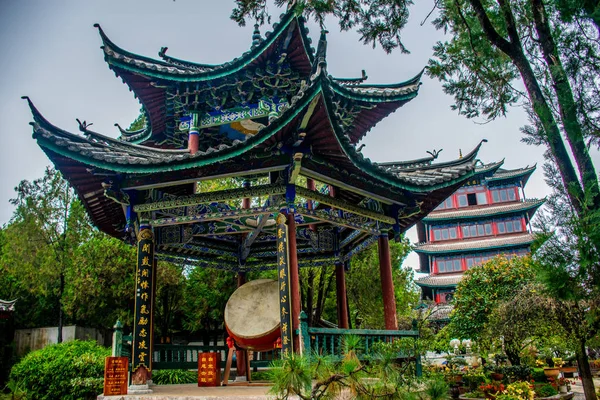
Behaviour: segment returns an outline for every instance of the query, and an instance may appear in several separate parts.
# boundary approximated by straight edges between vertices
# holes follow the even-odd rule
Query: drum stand
[[[241,350],[244,352],[246,364],[246,382],[239,382],[229,383],[229,377],[232,364],[233,360],[233,355],[236,350],[235,346],[228,349],[228,352],[222,385],[223,386],[247,386],[251,385],[251,374],[250,361],[248,355],[248,351],[245,349]]]

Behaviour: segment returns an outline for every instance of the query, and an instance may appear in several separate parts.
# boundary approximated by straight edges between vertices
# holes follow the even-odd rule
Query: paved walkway
[[[577,380],[576,384],[571,386],[571,390],[575,393],[574,400],[585,400],[585,397],[582,384],[581,385],[581,381]],[[600,378],[594,378],[594,384],[596,389],[600,388]]]
[[[98,396],[97,400],[203,400],[234,399],[241,398],[247,400],[263,400],[272,399],[267,393],[270,387],[266,386],[237,386],[215,387],[210,388],[202,387],[198,387],[197,384],[186,384],[182,385],[157,385],[152,387],[153,394],[137,395],[115,396]]]

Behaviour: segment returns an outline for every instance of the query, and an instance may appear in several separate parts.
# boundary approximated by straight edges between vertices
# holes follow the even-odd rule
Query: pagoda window
[[[485,236],[489,236],[493,234],[492,224],[488,222],[489,223],[482,223],[467,225],[463,225],[462,228],[463,238],[478,237]]]
[[[453,196],[450,196],[435,209],[436,210],[450,209],[454,208],[453,205],[453,199],[452,201]]]
[[[445,226],[447,227],[439,228],[435,228],[433,229],[434,241],[441,241],[445,240],[458,239],[457,228],[456,226],[449,226],[451,227]]]
[[[516,188],[513,186],[507,188],[491,189],[492,199],[494,203],[499,203],[517,200]]]
[[[522,232],[523,228],[521,218],[506,220],[498,222],[497,221],[497,225],[498,233],[502,234],[507,233]]]
[[[488,204],[486,189],[483,185],[477,185],[475,186],[468,186],[457,190],[457,199],[458,207],[465,207],[477,205],[481,205]]]
[[[437,273],[447,273],[458,272],[462,271],[462,265],[460,257],[454,257],[450,258],[440,258],[436,260],[437,268]]]
[[[483,205],[487,204],[487,196],[486,192],[479,192],[477,193],[476,194],[477,199],[477,204],[479,205]]]

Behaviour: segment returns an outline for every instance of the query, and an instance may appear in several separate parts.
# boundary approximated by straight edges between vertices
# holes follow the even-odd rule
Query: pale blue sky
[[[53,124],[77,133],[76,117],[94,123],[93,130],[117,137],[115,121],[126,127],[138,114],[139,105],[127,88],[108,68],[103,59],[98,32],[92,25],[97,21],[116,44],[135,53],[156,57],[161,46],[169,46],[169,55],[204,63],[220,63],[238,56],[250,47],[252,26],[241,28],[228,18],[234,1],[182,0],[0,0],[0,223],[6,223],[13,212],[9,201],[19,180],[39,178],[49,161],[31,137],[31,116],[22,95],[28,95],[40,110]],[[543,150],[520,143],[519,127],[526,123],[524,113],[518,108],[510,110],[508,117],[485,125],[475,124],[449,109],[453,99],[444,94],[439,83],[424,77],[419,96],[375,127],[368,135],[363,153],[375,161],[403,160],[426,156],[425,150],[444,148],[440,160],[456,159],[460,148],[467,153],[483,138],[490,140],[481,150],[480,157],[485,163],[506,158],[505,167],[512,168],[543,162]],[[381,50],[360,44],[356,33],[339,33],[335,23],[328,27],[328,72],[335,76],[346,77],[359,76],[361,69],[366,69],[370,83],[386,83],[402,81],[414,76],[426,65],[434,43],[444,37],[427,22],[423,27],[419,23],[429,11],[429,3],[412,8],[411,22],[403,34],[411,55],[396,52],[388,56]],[[543,197],[549,193],[539,168],[530,181],[525,193],[530,197]],[[313,43],[317,43],[319,28],[310,24]],[[273,9],[277,17],[281,11]]]

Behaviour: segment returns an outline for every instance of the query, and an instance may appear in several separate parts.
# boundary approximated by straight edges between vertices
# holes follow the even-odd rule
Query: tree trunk
[[[306,305],[306,309],[308,320],[308,326],[314,326],[313,322],[313,309],[314,283],[315,273],[314,269],[310,268],[308,272],[307,284]]]
[[[586,400],[597,400],[596,392],[594,388],[594,382],[590,365],[585,347],[585,341],[580,339],[576,354],[577,358],[577,363],[579,366],[579,372],[581,379],[581,383],[583,386],[583,391],[585,395]]]
[[[576,352],[576,356],[578,364],[580,377],[581,377],[583,387],[586,400],[597,400],[593,379],[586,350],[586,345],[585,340],[580,340],[578,348]]]
[[[59,290],[58,299],[58,305],[59,311],[58,322],[57,343],[63,343],[63,318],[62,299],[65,285],[65,281],[64,274],[61,273],[60,276]]]
[[[509,347],[511,346],[506,346],[506,354],[511,364],[512,365],[516,366],[517,365],[521,365],[521,361],[520,359],[519,352],[511,349]]]
[[[575,160],[578,166],[580,176],[585,190],[589,191],[593,198],[594,208],[599,206],[599,195],[596,171],[587,148],[577,114],[576,107],[570,82],[562,64],[550,27],[545,7],[541,0],[531,0],[531,2],[535,25],[541,49],[553,83],[553,87],[559,107],[562,123]]]
[[[546,135],[546,139],[557,166],[570,201],[579,216],[583,210],[581,202],[583,198],[583,191],[562,139],[560,130],[555,120],[550,107],[543,95],[539,84],[529,62],[525,56],[516,27],[515,19],[509,4],[504,0],[498,0],[505,20],[510,41],[501,36],[495,29],[488,16],[485,9],[480,0],[468,0],[474,10],[487,39],[510,58],[519,71],[527,91],[535,113],[539,119]]]
[[[315,310],[313,322],[313,327],[320,321],[322,313],[322,309],[321,305],[324,304],[325,289],[326,271],[326,267],[322,267],[321,272],[319,276],[319,282],[318,287],[317,302]]]

